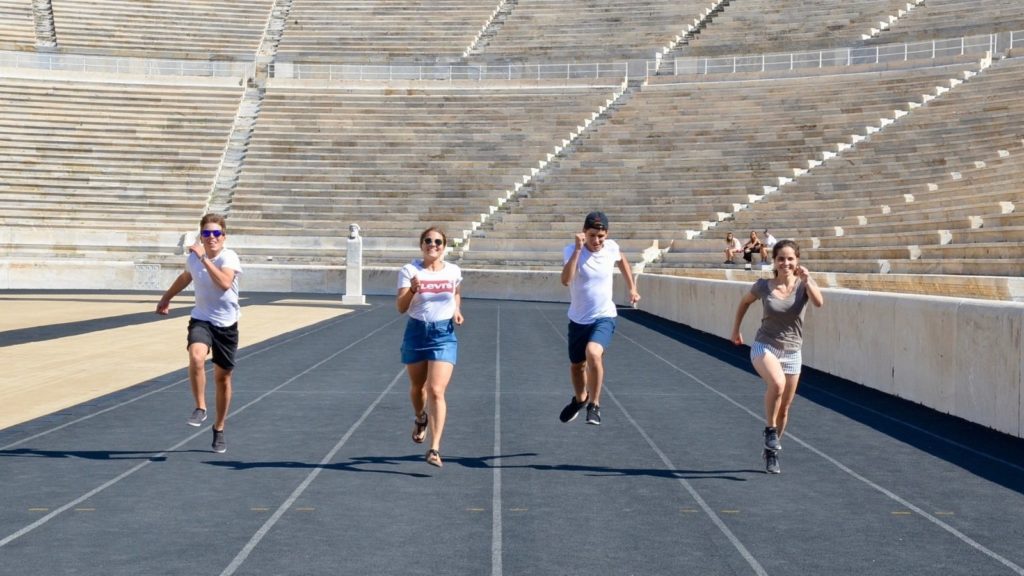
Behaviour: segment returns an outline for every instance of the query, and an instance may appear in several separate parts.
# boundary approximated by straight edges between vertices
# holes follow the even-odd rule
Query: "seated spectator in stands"
[[[743,245],[743,257],[746,263],[744,268],[749,269],[751,268],[752,258],[755,253],[759,254],[763,254],[764,246],[757,234],[756,231],[751,231],[747,243]]]
[[[764,231],[764,238],[762,241],[762,246],[760,251],[762,264],[765,262],[770,260],[769,253],[778,241],[766,228]]]
[[[727,247],[725,251],[725,264],[733,264],[735,263],[734,259],[736,254],[742,253],[743,248],[739,240],[735,238],[732,232],[728,232],[725,241]]]

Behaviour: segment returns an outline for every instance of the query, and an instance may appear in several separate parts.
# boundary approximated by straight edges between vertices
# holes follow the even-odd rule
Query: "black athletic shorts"
[[[232,370],[235,366],[235,356],[238,345],[238,332],[237,323],[227,327],[218,327],[207,321],[190,318],[188,329],[187,348],[194,343],[204,343],[212,352],[212,360],[214,364],[226,370]]]

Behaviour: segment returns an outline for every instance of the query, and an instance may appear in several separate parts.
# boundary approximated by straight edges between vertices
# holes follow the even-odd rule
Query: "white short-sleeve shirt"
[[[570,305],[568,313],[569,319],[578,324],[591,324],[601,317],[617,317],[616,307],[613,298],[613,276],[615,267],[621,259],[620,246],[613,240],[606,239],[601,250],[597,252],[591,252],[585,245],[581,250],[577,264],[576,272],[570,284]],[[575,244],[567,245],[563,252],[563,265],[569,261],[575,249]]]
[[[426,322],[435,322],[452,319],[456,311],[455,294],[462,281],[461,269],[456,264],[445,262],[441,271],[432,271],[423,267],[423,260],[417,259],[402,267],[398,274],[398,289],[411,287],[412,277],[419,277],[419,289],[414,295],[408,311],[410,317]]]
[[[239,276],[243,273],[238,255],[232,250],[224,248],[216,257],[211,259],[213,264],[222,269],[230,269],[236,272],[231,285],[226,291],[215,284],[202,261],[191,251],[186,262],[186,267],[192,277],[195,301],[195,305],[191,313],[192,318],[209,322],[218,327],[227,327],[236,323],[240,316],[239,293]]]

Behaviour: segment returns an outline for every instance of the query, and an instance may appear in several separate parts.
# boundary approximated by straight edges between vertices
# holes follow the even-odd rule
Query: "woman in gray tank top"
[[[749,306],[759,299],[763,304],[763,320],[750,349],[753,367],[766,383],[764,445],[763,456],[768,473],[780,473],[778,453],[781,449],[780,441],[788,421],[788,413],[796,392],[801,370],[802,324],[807,302],[819,308],[823,305],[822,293],[806,268],[799,264],[799,246],[791,240],[784,240],[777,243],[772,250],[775,278],[758,280],[743,297],[736,312],[731,340],[737,345],[744,344],[740,326]]]

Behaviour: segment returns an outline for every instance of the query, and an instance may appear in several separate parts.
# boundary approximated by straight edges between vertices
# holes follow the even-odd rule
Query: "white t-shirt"
[[[435,322],[452,319],[456,310],[455,295],[456,289],[462,282],[461,269],[456,265],[445,261],[442,270],[436,272],[424,268],[422,259],[417,259],[401,268],[398,274],[398,288],[410,288],[412,277],[419,277],[419,288],[413,297],[408,313],[413,318],[426,322]]]
[[[767,234],[763,242],[764,245],[769,248],[773,247],[778,242],[776,238],[771,234]]]
[[[236,274],[229,289],[223,290],[215,284],[202,261],[195,254],[190,252],[186,262],[186,267],[192,277],[195,301],[195,305],[191,313],[192,318],[207,321],[218,327],[227,327],[236,323],[240,317],[239,294],[238,283],[242,270],[239,257],[233,250],[225,248],[211,262],[219,268],[235,270]]]
[[[570,284],[570,305],[568,313],[569,319],[578,324],[591,324],[600,318],[617,316],[616,307],[613,298],[613,275],[615,266],[621,259],[620,247],[615,241],[606,239],[601,250],[597,252],[591,252],[585,245],[581,250],[577,263],[576,273]],[[569,261],[575,249],[575,244],[567,245],[563,252],[563,265]]]

